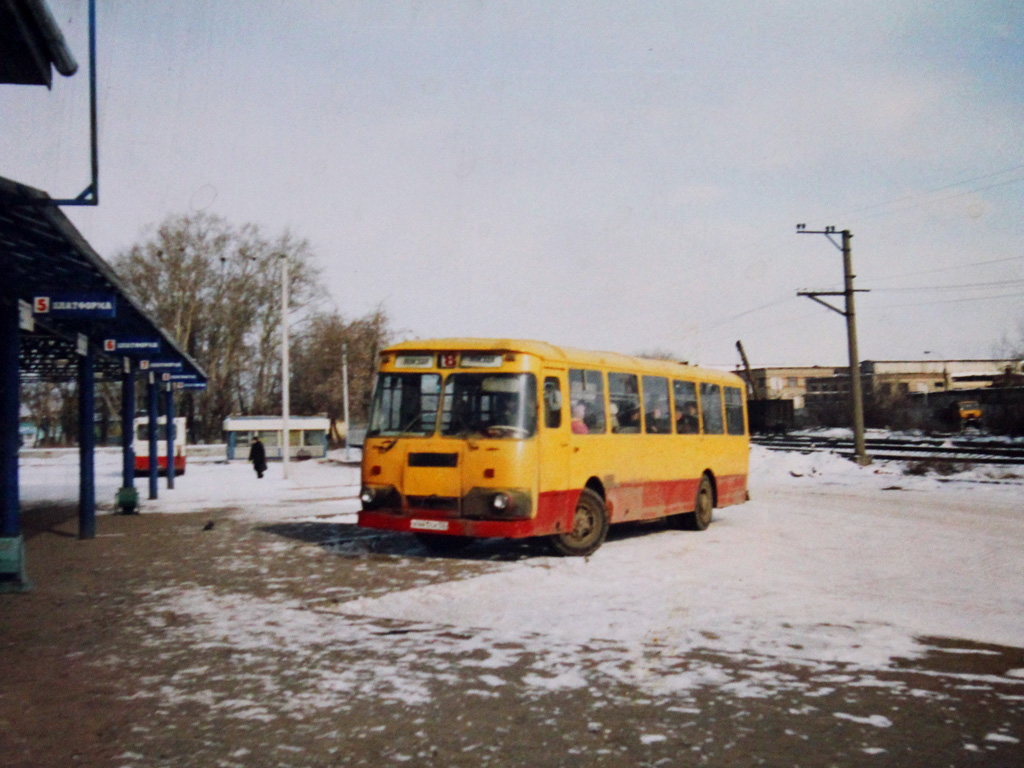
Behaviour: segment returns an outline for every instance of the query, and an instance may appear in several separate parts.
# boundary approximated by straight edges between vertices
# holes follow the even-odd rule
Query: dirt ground
[[[650,648],[651,669],[683,674],[713,667],[721,672],[685,693],[663,693],[611,677],[584,689],[540,689],[523,683],[532,671],[530,652],[520,650],[516,662],[480,674],[480,661],[502,643],[465,629],[339,615],[334,609],[340,601],[490,572],[506,559],[535,556],[529,545],[480,546],[451,558],[431,555],[398,537],[336,524],[246,522],[226,510],[198,515],[99,516],[95,540],[79,541],[74,507],[40,506],[23,512],[31,593],[0,595],[0,766],[15,768],[62,766],[348,766],[385,764],[447,766],[673,766],[706,765],[829,766],[1024,766],[1024,725],[1024,687],[1004,673],[1024,668],[1024,650],[932,640],[932,655],[868,677],[837,665],[787,666],[768,658],[714,654],[671,655],[671,649]],[[211,642],[216,615],[202,636],[189,626],[195,615],[173,607],[182,594],[201,595],[252,613],[256,642],[227,634]],[[273,632],[281,614],[308,628],[309,648],[297,648]],[[415,672],[422,685],[414,691],[379,691],[395,680],[375,674],[399,667]],[[749,693],[767,675],[791,682],[763,696]],[[261,606],[289,610],[261,614]]]

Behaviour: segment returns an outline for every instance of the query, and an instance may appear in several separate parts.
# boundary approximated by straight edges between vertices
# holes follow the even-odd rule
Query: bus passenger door
[[[567,486],[570,458],[568,401],[565,380],[565,370],[544,368],[543,373],[543,384],[541,392],[541,416],[539,420],[537,465],[538,469],[537,527],[539,533],[554,533],[570,525],[576,502],[576,497]]]

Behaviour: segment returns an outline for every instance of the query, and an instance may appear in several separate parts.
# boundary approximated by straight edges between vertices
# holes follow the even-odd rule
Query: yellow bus
[[[558,554],[586,556],[603,544],[611,524],[670,516],[681,527],[702,531],[711,523],[712,509],[747,501],[749,443],[744,382],[737,376],[678,363],[562,348],[538,341],[485,339],[445,339],[399,343],[383,351],[363,451],[360,526],[416,533],[426,545],[440,548],[478,537],[545,537]]]

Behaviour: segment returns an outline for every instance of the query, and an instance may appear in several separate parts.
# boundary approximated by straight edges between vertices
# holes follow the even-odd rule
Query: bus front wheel
[[[706,530],[712,521],[714,502],[714,494],[709,476],[704,475],[699,484],[695,502],[695,510],[682,516],[683,529],[701,531]]]
[[[586,488],[581,492],[574,515],[572,531],[551,536],[549,542],[555,553],[567,556],[588,556],[599,548],[607,536],[609,525],[606,509],[603,500],[592,490]]]

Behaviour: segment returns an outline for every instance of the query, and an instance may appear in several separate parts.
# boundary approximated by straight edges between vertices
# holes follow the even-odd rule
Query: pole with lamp
[[[282,457],[282,476],[288,480],[290,436],[289,424],[290,410],[290,393],[289,384],[290,380],[289,363],[289,321],[288,317],[289,297],[289,281],[288,258],[286,253],[280,253],[281,265],[282,336],[282,430],[283,434]]]
[[[348,368],[347,353],[347,343],[344,343],[342,356],[343,362],[343,413],[346,431],[345,436],[345,451],[344,456],[346,462],[350,460],[349,445],[349,436],[351,426],[349,412]]]

